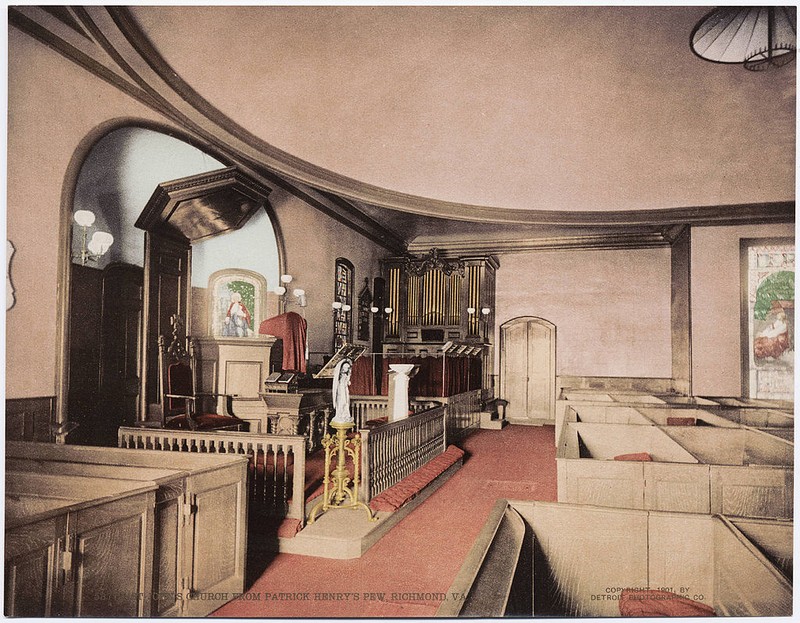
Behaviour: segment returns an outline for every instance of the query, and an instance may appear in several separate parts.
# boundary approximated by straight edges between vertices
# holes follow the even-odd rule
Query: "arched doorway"
[[[519,317],[504,323],[500,329],[500,396],[509,402],[506,411],[506,417],[511,423],[526,424],[554,423],[555,417],[556,379],[556,326],[549,321],[535,317]]]

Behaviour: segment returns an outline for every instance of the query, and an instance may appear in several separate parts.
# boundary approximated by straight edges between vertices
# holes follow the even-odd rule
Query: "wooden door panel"
[[[104,416],[112,429],[112,442],[116,437],[116,427],[123,425],[133,425],[135,421],[140,384],[139,371],[140,343],[143,297],[143,268],[131,265],[117,264],[108,267],[103,274],[103,322],[101,356],[101,391],[104,408]]]
[[[174,314],[182,321],[184,337],[189,318],[191,248],[187,239],[181,240],[146,231],[145,236],[145,286],[146,294],[143,311],[144,325],[143,333],[142,358],[143,364],[141,397],[140,395],[141,414],[147,414],[151,409],[150,405],[158,404],[158,337],[162,336],[171,341],[172,331],[170,320]]]
[[[237,526],[231,524],[231,509],[237,508],[239,503],[239,483],[233,483],[215,489],[198,493],[196,499],[197,511],[194,534],[195,551],[192,590],[200,592],[206,592],[232,577],[237,575]],[[208,556],[209,551],[206,546],[214,542],[213,556]],[[205,555],[197,555],[200,551]]]
[[[6,582],[5,597],[6,601],[5,614],[10,617],[51,617],[51,606],[53,586],[53,569],[56,546],[55,542],[43,546],[11,559],[6,562]]]
[[[141,571],[144,562],[141,557],[142,516],[134,516],[87,531],[77,535],[78,567],[75,589],[74,616],[130,617],[141,616],[140,605],[142,600],[139,596]]]
[[[501,380],[501,396],[509,402],[505,415],[510,419],[527,419],[527,324],[518,322],[502,327]]]
[[[174,616],[179,613],[182,603],[180,599],[181,586],[182,560],[180,553],[180,548],[182,513],[181,498],[175,498],[159,503],[156,508],[156,531],[154,539],[154,549],[158,563],[154,568],[153,583],[154,599],[153,604],[154,616]]]
[[[554,383],[555,373],[552,368],[553,364],[551,351],[553,335],[552,329],[535,321],[529,321],[528,326],[528,388],[527,392],[528,400],[528,417],[534,419],[551,420],[554,406]]]

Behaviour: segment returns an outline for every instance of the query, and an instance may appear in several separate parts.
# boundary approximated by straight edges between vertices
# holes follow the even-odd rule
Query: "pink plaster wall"
[[[9,31],[9,46],[14,52],[9,59],[8,191],[7,234],[17,249],[12,262],[12,277],[17,304],[6,315],[6,396],[12,398],[55,395],[58,342],[56,317],[58,296],[59,224],[62,210],[71,210],[71,205],[61,206],[71,189],[65,188],[81,161],[74,156],[89,145],[81,145],[101,124],[120,118],[167,122],[157,114],[12,27]],[[335,258],[344,256],[355,266],[355,299],[365,278],[379,275],[378,259],[388,254],[385,250],[286,192],[276,191],[269,197],[284,237],[286,270],[296,278],[290,286],[306,289],[308,301],[309,343],[311,351],[331,352],[332,320],[330,303],[333,299]]]
[[[670,283],[670,251],[667,247],[643,250],[561,251],[500,255],[500,268],[497,273],[497,326],[515,317],[529,315],[547,319],[557,326],[557,373],[564,375],[653,377],[666,378],[671,376]],[[495,337],[495,343],[499,343],[499,332]]]
[[[54,395],[56,356],[58,348],[56,330],[58,283],[59,226],[65,182],[71,161],[81,142],[104,122],[121,117],[165,121],[161,117],[36,41],[13,28],[9,28],[8,87],[7,235],[16,248],[11,267],[16,303],[6,316],[6,396],[12,398]]]
[[[336,259],[342,256],[354,264],[353,319],[355,323],[357,297],[363,286],[365,278],[369,278],[372,292],[372,278],[379,276],[379,260],[389,255],[387,251],[339,222],[324,216],[317,210],[298,198],[284,191],[276,190],[269,197],[282,233],[285,249],[285,270],[294,277],[288,289],[301,288],[306,291],[307,303],[305,314],[308,325],[309,350],[321,353],[331,353],[333,334],[333,321],[331,304],[334,299],[334,268]],[[300,309],[291,304],[286,310],[301,313]],[[321,360],[318,355],[312,358],[312,362]]]
[[[740,279],[740,239],[747,238],[794,236],[794,224],[762,225],[692,228],[691,304],[692,314],[692,365],[693,393],[697,395],[726,396],[737,396],[741,394]]]

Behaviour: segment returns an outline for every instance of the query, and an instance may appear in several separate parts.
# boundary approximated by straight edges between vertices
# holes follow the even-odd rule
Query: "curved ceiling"
[[[180,79],[231,121],[264,142],[325,170],[389,191],[453,203],[450,217],[475,217],[470,205],[531,211],[624,211],[789,201],[794,200],[796,65],[761,73],[705,62],[690,52],[688,36],[709,7],[180,7],[138,6],[129,9],[137,26]]]

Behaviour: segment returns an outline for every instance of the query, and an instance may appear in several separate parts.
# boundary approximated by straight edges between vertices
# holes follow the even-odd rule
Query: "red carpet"
[[[481,430],[469,436],[461,445],[467,454],[462,469],[358,559],[345,561],[278,553],[249,591],[260,600],[235,600],[220,608],[211,616],[232,617],[429,617],[434,616],[496,500],[500,498],[557,501],[554,427],[508,426],[500,431]]]

